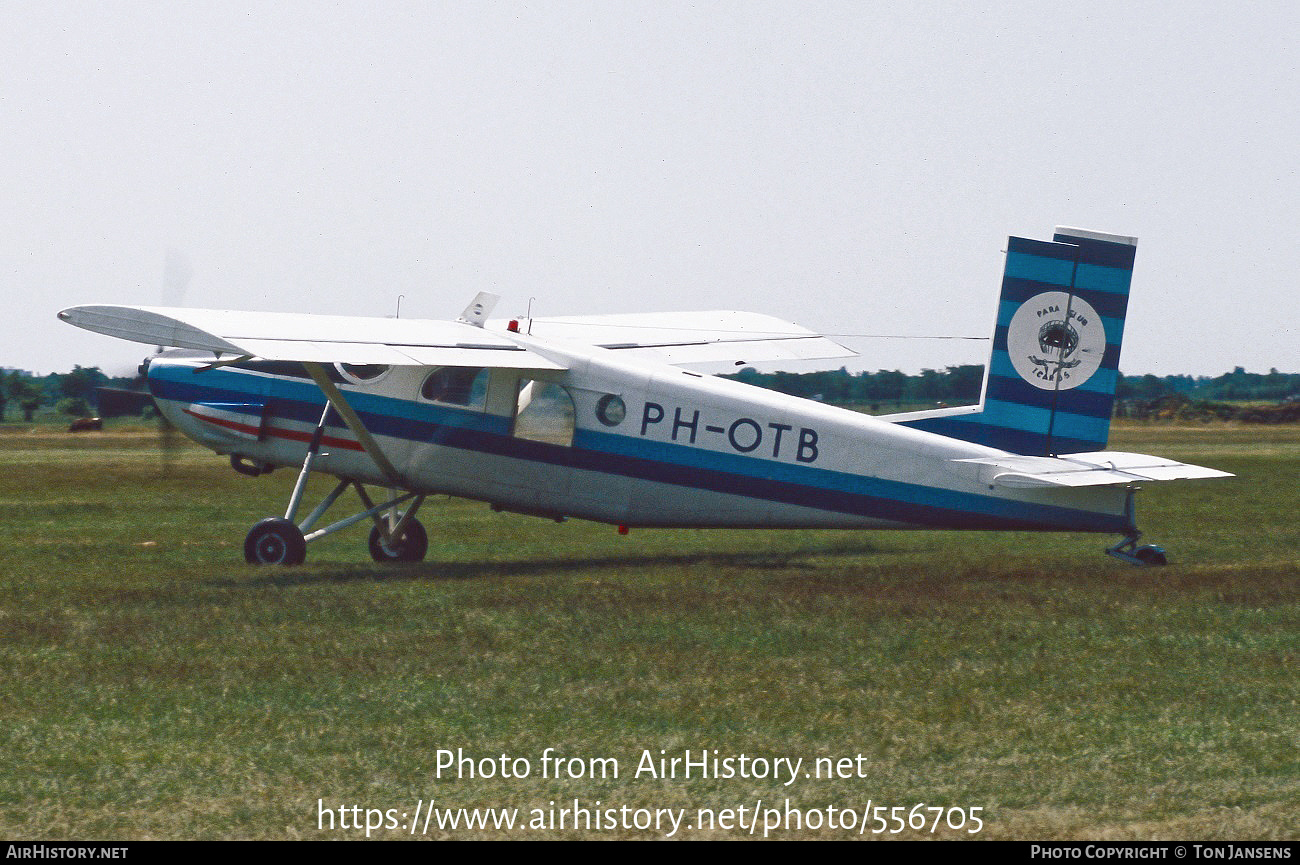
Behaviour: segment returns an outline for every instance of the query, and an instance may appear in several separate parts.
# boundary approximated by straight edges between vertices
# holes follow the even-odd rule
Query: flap
[[[567,340],[675,364],[687,364],[735,361],[808,360],[857,356],[856,352],[806,328],[771,316],[741,311],[717,310],[713,311],[575,316],[532,319],[525,328],[532,337]]]

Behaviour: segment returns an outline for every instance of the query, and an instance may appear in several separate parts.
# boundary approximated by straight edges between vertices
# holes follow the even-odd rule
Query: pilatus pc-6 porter
[[[1162,564],[1160,548],[1140,545],[1133,501],[1138,484],[1227,474],[1152,456],[1106,451],[1136,239],[1060,227],[1050,242],[1011,237],[982,397],[979,405],[874,417],[692,371],[692,365],[846,357],[854,353],[826,337],[769,316],[732,311],[488,320],[495,297],[481,293],[455,321],[442,321],[98,305],[71,307],[58,315],[69,324],[123,339],[175,348],[147,360],[147,385],[161,413],[188,436],[230,459],[235,470],[255,476],[282,466],[300,469],[284,515],[259,521],[246,536],[245,555],[250,564],[303,563],[307,544],[366,519],[373,521],[368,548],[377,562],[420,561],[429,541],[416,513],[429,495],[444,494],[488,502],[493,508],[560,519],[574,517],[628,527],[889,528],[1094,532],[1121,536],[1107,552],[1135,564]],[[312,471],[333,475],[338,485],[302,517],[305,482]],[[325,513],[351,488],[360,498],[360,512],[319,528]],[[373,497],[367,485],[389,491]]]

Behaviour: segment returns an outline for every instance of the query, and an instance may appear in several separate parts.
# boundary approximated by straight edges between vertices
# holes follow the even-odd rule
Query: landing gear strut
[[[424,559],[428,546],[427,531],[414,516],[425,496],[414,493],[405,493],[375,505],[363,486],[357,482],[343,479],[301,523],[294,524],[292,508],[285,518],[270,517],[257,523],[249,533],[245,542],[245,559],[251,565],[296,565],[304,563],[307,544],[370,518],[375,524],[370,533],[368,545],[372,559],[382,563],[418,562]],[[365,510],[320,529],[312,529],[328,509],[349,486],[354,487],[366,506]],[[403,512],[397,507],[413,499],[412,505]]]
[[[318,454],[323,432],[332,407],[327,404],[311,441],[284,517],[271,517],[258,522],[245,538],[245,559],[251,565],[297,565],[305,562],[306,544],[370,518],[375,524],[370,533],[369,547],[372,558],[378,562],[417,562],[423,560],[428,548],[427,532],[415,516],[425,497],[413,492],[399,494],[395,491],[389,500],[376,505],[360,482],[343,479],[301,523],[295,523],[296,516],[313,462]],[[348,487],[354,487],[366,510],[314,531],[314,526]],[[397,507],[413,499],[413,503],[403,512]]]
[[[1158,546],[1148,545],[1139,546],[1137,542],[1143,534],[1136,528],[1134,499],[1139,487],[1129,486],[1125,507],[1127,526],[1125,538],[1105,550],[1107,554],[1136,566],[1163,566],[1167,564],[1167,557],[1164,549]]]

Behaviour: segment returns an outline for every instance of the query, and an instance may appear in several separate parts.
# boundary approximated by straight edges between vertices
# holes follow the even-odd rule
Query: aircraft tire
[[[293,522],[282,518],[269,517],[257,523],[250,531],[246,537],[244,548],[246,561],[250,564],[261,565],[299,565],[305,561],[306,545],[303,534]]]
[[[1161,548],[1154,546],[1144,546],[1137,549],[1134,554],[1137,559],[1145,566],[1163,566],[1167,564],[1167,557],[1165,553]]]
[[[405,528],[401,537],[389,548],[382,543],[380,532],[377,526],[373,527],[370,534],[368,545],[371,556],[376,562],[385,563],[408,562],[418,562],[423,560],[427,552],[428,544],[427,532],[419,521],[412,519]]]

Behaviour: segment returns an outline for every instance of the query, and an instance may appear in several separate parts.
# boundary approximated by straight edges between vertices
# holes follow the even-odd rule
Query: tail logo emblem
[[[1080,296],[1054,291],[1039,294],[1024,302],[1013,316],[1008,328],[1007,347],[1013,366],[1021,378],[1038,388],[1046,390],[1067,390],[1080,386],[1089,380],[1100,366],[1106,346],[1104,326],[1092,306]]]

